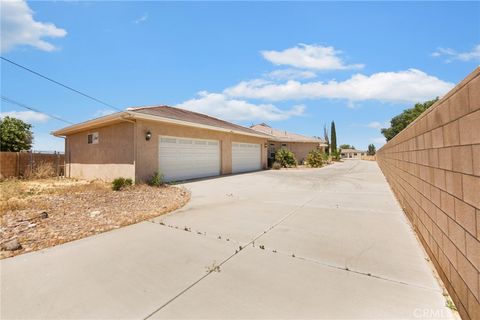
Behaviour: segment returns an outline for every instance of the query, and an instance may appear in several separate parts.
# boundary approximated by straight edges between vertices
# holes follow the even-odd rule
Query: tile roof
[[[288,132],[287,131],[273,128],[264,123],[251,126],[250,128],[258,132],[270,135],[274,137],[272,140],[276,141],[289,142],[311,142],[326,143],[323,139],[315,137],[309,137],[294,133]]]
[[[354,152],[361,153],[365,153],[366,151],[359,150],[355,149],[347,148],[349,149],[340,149],[342,153],[353,153],[351,152],[356,153]]]
[[[203,114],[179,108],[163,105],[161,106],[155,106],[139,107],[127,108],[127,111],[132,112],[139,113],[156,116],[199,124],[217,127],[225,129],[234,130],[247,133],[248,134],[259,134],[259,132],[243,126],[238,125]]]

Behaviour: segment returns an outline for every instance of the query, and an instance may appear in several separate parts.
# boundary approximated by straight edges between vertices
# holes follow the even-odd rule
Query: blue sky
[[[265,122],[275,127],[307,135],[323,135],[323,126],[335,119],[339,143],[347,143],[365,149],[369,143],[383,144],[379,128],[401,111],[415,103],[443,95],[480,64],[480,2],[474,2],[245,2],[17,2],[2,2],[2,56],[89,94],[121,109],[131,106],[169,104],[205,113],[244,125]],[[73,122],[79,122],[111,112],[110,108],[62,88],[2,61],[1,66],[1,95]],[[35,137],[34,148],[40,150],[63,150],[63,140],[49,136],[49,132],[67,124],[2,101],[1,108],[2,116],[14,115],[33,123]]]

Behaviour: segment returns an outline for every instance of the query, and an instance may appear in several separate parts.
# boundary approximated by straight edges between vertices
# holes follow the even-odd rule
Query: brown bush
[[[28,178],[39,179],[43,179],[52,177],[56,176],[56,171],[54,165],[51,163],[42,161],[35,167],[32,173]]]

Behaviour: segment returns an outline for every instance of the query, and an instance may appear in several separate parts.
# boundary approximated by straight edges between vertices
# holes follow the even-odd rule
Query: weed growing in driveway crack
[[[275,249],[271,252],[276,253],[277,253],[277,249],[276,251]]]
[[[166,224],[162,221],[160,221],[159,224],[164,226]]]
[[[184,231],[191,232],[191,229],[185,226],[184,229]]]
[[[239,246],[239,251],[240,251],[244,248],[242,246]]]
[[[203,234],[199,231],[197,231],[198,236],[199,235],[201,235]]]
[[[295,258],[295,254],[291,254],[293,255],[291,256]]]
[[[218,238],[219,240],[223,238],[219,235]]]
[[[214,261],[211,266],[207,266],[206,269],[207,273],[218,272],[220,272],[220,266],[216,264],[216,261]]]
[[[448,298],[446,301],[446,307],[450,308],[452,310],[457,311],[457,309],[453,302]]]
[[[265,246],[264,245],[260,245],[259,248],[263,250],[265,249]]]

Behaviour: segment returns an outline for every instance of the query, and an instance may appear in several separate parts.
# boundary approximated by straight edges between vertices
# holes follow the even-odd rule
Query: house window
[[[282,147],[286,147],[288,145],[283,143],[281,145]]]
[[[87,143],[90,144],[98,144],[99,140],[99,137],[98,132],[96,132],[94,133],[88,134],[87,137]]]

